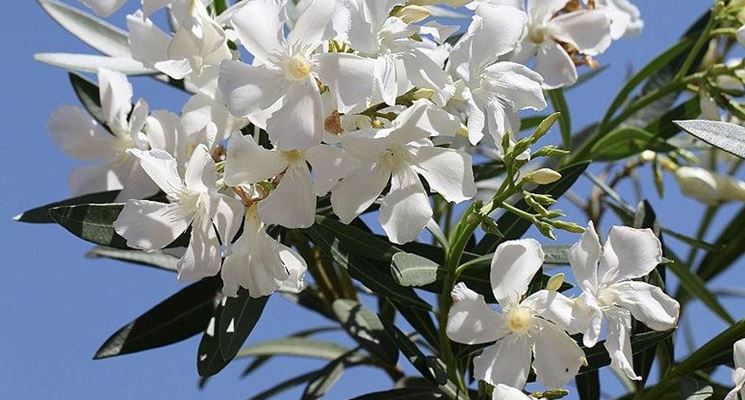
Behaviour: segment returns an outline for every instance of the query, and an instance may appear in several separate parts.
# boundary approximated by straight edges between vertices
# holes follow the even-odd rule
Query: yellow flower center
[[[509,310],[507,313],[507,324],[510,331],[514,333],[521,334],[527,333],[533,326],[534,322],[534,318],[529,309],[522,307],[517,307]]]
[[[292,163],[300,160],[303,159],[304,154],[302,150],[291,150],[287,151],[283,151],[282,154],[283,157],[287,162]]]
[[[284,66],[285,72],[288,77],[295,80],[302,80],[306,78],[311,72],[311,64],[304,56],[300,55],[296,55],[287,59]]]

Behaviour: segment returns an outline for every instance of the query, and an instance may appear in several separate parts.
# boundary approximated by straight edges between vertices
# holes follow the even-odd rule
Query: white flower
[[[179,2],[173,13],[178,23],[177,29],[172,37],[161,30],[140,11],[127,17],[130,46],[133,58],[147,66],[158,70],[175,79],[187,78],[200,89],[210,94],[215,92],[220,62],[233,58],[227,43],[227,39],[223,30],[208,13],[203,3],[198,0],[189,0],[183,2]]]
[[[628,0],[595,0],[596,8],[605,12],[608,16],[611,22],[611,35],[612,39],[617,40],[623,37],[628,37],[636,35],[643,29],[644,22],[641,18],[641,14],[638,8]]]
[[[535,55],[536,59],[535,70],[544,77],[545,87],[550,89],[574,84],[578,77],[577,72],[573,59],[560,43],[564,43],[571,46],[583,55],[594,56],[605,51],[611,42],[610,21],[607,14],[601,10],[582,10],[556,15],[566,4],[567,0],[529,0],[527,7],[529,22],[528,33],[522,43],[522,47],[519,54],[515,55],[515,61],[524,62]]]
[[[331,201],[334,211],[343,223],[348,223],[368,208],[379,196],[390,180],[391,186],[381,205],[379,220],[389,239],[395,243],[405,243],[416,239],[432,215],[431,206],[418,174],[424,177],[433,191],[439,193],[448,201],[457,203],[472,198],[476,194],[470,154],[449,148],[434,147],[428,137],[439,133],[453,135],[460,124],[443,111],[433,108],[426,100],[420,100],[400,114],[389,129],[366,129],[341,135],[343,148],[352,157],[360,160],[360,167],[351,172],[332,190]]]
[[[745,339],[740,339],[733,345],[734,361],[734,368],[732,375],[732,379],[734,383],[734,387],[727,395],[724,400],[737,400],[738,394],[739,393],[741,398],[745,398]]]
[[[176,3],[178,5],[182,5],[193,0],[141,0],[141,3],[145,18],[149,16],[156,11]],[[202,2],[205,6],[210,4],[213,0],[196,0]]]
[[[269,295],[279,289],[295,292],[299,292],[304,287],[304,274],[307,268],[306,262],[289,248],[276,241],[266,233],[264,225],[258,216],[256,205],[252,205],[246,211],[243,233],[233,246],[231,254],[227,257],[222,268],[223,292],[226,296],[236,297],[239,287],[247,288],[250,296],[255,298]]]
[[[584,292],[575,301],[572,320],[568,322],[571,330],[582,332],[585,346],[590,347],[596,345],[604,320],[608,321],[608,337],[604,344],[611,357],[612,366],[623,371],[630,380],[642,379],[634,373],[630,341],[631,316],[656,331],[672,330],[677,324],[680,307],[677,301],[671,298],[658,287],[644,282],[634,280],[650,273],[662,260],[661,243],[651,230],[616,226],[611,229],[607,240],[603,248],[591,221],[580,240],[570,249],[569,260],[576,279]]]
[[[131,102],[133,94],[132,87],[124,74],[102,69],[98,73],[99,89],[103,121],[98,121],[80,107],[64,106],[58,109],[52,114],[48,127],[53,138],[64,152],[76,159],[88,161],[100,161],[100,163],[76,168],[70,176],[70,190],[75,195],[122,189],[118,199],[123,200],[152,195],[157,189],[138,164],[137,160],[127,153],[128,149],[149,149],[148,138],[142,133],[148,114],[148,104],[141,100],[133,107]]]
[[[245,136],[236,131],[231,137],[228,146],[225,170],[225,183],[232,186],[253,184],[277,177],[279,184],[265,199],[259,202],[258,213],[262,221],[269,225],[276,224],[291,228],[303,228],[311,226],[315,220],[316,196],[323,196],[342,178],[350,171],[354,164],[344,152],[331,146],[320,144],[305,150],[267,150],[258,145],[251,136]],[[312,167],[314,176],[312,180],[308,163]]]
[[[715,205],[721,202],[732,201],[745,201],[745,182],[739,180],[733,177],[719,174],[699,167],[684,167],[676,168],[675,177],[683,194],[698,200],[706,204]]]
[[[499,384],[494,388],[492,396],[492,400],[535,400],[535,398],[524,393],[520,390],[503,384]]]
[[[584,353],[570,336],[554,323],[556,316],[570,314],[569,299],[557,292],[541,290],[522,300],[533,277],[543,264],[544,254],[539,243],[532,239],[506,241],[499,245],[492,260],[490,278],[494,296],[501,306],[502,312],[496,312],[486,304],[483,297],[467,288],[464,283],[458,283],[452,291],[453,304],[448,316],[447,335],[453,341],[466,344],[479,344],[497,341],[484,349],[480,356],[474,358],[474,377],[493,385],[503,384],[516,388],[524,388],[532,365],[537,381],[550,388],[560,388],[576,375],[584,361]]]
[[[82,3],[93,10],[95,14],[101,17],[106,18],[112,15],[117,11],[125,4],[127,0],[81,0]]]
[[[337,53],[314,57],[313,53],[320,45],[336,4],[334,0],[315,0],[308,6],[286,38],[283,33],[286,21],[285,0],[250,0],[231,19],[242,45],[254,56],[253,66],[236,61],[228,61],[222,64],[219,85],[232,114],[236,116],[246,116],[256,125],[267,130],[273,144],[282,150],[305,149],[320,143],[324,130],[323,123],[325,114],[317,79],[325,80],[318,73],[328,74],[339,82],[355,87],[357,72],[356,56]],[[360,95],[359,90],[342,90],[352,97]]]
[[[486,3],[478,7],[472,23],[464,37],[455,47],[452,53],[449,67],[460,79],[457,93],[455,97],[465,102],[468,113],[468,135],[470,143],[476,145],[483,137],[485,131],[489,133],[499,149],[503,134],[519,132],[520,124],[517,112],[524,109],[541,110],[547,106],[542,89],[543,80],[541,76],[524,65],[511,62],[496,62],[498,57],[513,50],[523,35],[527,21],[527,16],[523,11],[507,6],[496,6]]]
[[[114,224],[116,231],[127,240],[128,246],[144,250],[154,250],[166,247],[187,230],[191,226],[191,238],[185,254],[177,263],[179,273],[178,278],[182,281],[192,281],[217,274],[220,270],[221,260],[220,244],[227,245],[234,237],[240,224],[238,221],[244,206],[237,200],[219,193],[216,185],[217,175],[215,164],[207,148],[201,144],[195,150],[189,163],[183,181],[178,172],[176,160],[167,152],[160,150],[143,151],[134,149],[129,151],[139,159],[142,167],[168,197],[170,204],[144,200],[129,200]]]

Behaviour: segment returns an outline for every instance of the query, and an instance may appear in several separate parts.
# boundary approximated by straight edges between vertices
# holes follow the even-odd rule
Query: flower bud
[[[715,205],[720,202],[731,201],[745,201],[745,183],[732,177],[718,174],[699,167],[680,167],[675,171],[675,176],[683,194],[710,205]]]
[[[426,88],[421,88],[419,89],[418,89],[413,93],[412,98],[414,101],[422,99],[426,99],[428,100],[432,98],[434,96],[435,92],[434,90]]]
[[[565,274],[563,273],[559,273],[557,274],[552,276],[548,281],[546,287],[547,290],[552,291],[557,291],[560,289],[564,282],[565,278]]]
[[[419,5],[409,5],[397,8],[392,12],[392,16],[400,18],[403,21],[408,24],[416,23],[428,18],[431,14],[428,9]]]
[[[524,178],[526,181],[534,183],[543,185],[553,183],[557,181],[561,178],[561,174],[549,168],[541,168],[525,175]]]
[[[541,221],[537,221],[535,224],[538,230],[545,236],[553,240],[556,240],[556,236],[553,232],[553,227],[549,224],[545,222]]]
[[[581,226],[574,223],[562,221],[553,221],[552,223],[556,228],[573,233],[580,233],[580,234],[585,232],[585,228]]]

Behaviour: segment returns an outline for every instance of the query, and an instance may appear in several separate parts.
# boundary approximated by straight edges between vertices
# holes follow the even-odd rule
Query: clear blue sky
[[[323,365],[319,362],[281,359],[275,360],[249,380],[238,379],[245,362],[236,362],[211,381],[204,392],[198,392],[195,358],[198,337],[160,350],[100,361],[91,360],[96,348],[115,330],[180,288],[172,274],[120,263],[82,258],[90,246],[53,225],[26,225],[12,222],[12,216],[25,209],[67,197],[67,177],[73,163],[56,148],[46,131],[47,116],[59,105],[77,103],[64,71],[36,63],[31,59],[35,52],[85,52],[90,51],[48,18],[33,0],[7,3],[0,28],[2,62],[0,72],[4,94],[1,111],[4,142],[0,148],[3,194],[0,198],[0,263],[3,273],[0,283],[0,344],[0,398],[13,399],[59,398],[64,399],[207,399],[243,399],[268,385]],[[630,68],[639,67],[674,40],[712,1],[636,0],[648,25],[639,37],[615,43],[598,61],[612,66],[599,79],[569,94],[575,128],[600,117]],[[326,322],[276,297],[272,300],[251,340],[272,338]],[[662,221],[671,228],[691,234],[702,208],[691,200],[681,199],[671,180],[666,199],[653,201]],[[330,399],[344,399],[369,391],[387,389],[390,382],[380,373],[362,369],[350,371],[329,395]],[[179,109],[184,96],[145,79],[136,79],[135,94],[146,98],[153,108]],[[724,326],[697,303],[689,309],[699,344]],[[737,270],[711,283],[713,287],[744,285],[742,262]],[[736,318],[742,317],[743,300],[724,302]],[[568,245],[577,237],[563,234],[559,240]],[[118,13],[113,20],[121,26],[126,12]],[[131,11],[136,7],[133,0],[124,10]],[[284,398],[298,398],[298,390]]]

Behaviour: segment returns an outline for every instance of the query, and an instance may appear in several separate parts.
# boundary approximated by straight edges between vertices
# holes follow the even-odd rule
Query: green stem
[[[674,81],[679,81],[688,74],[703,46],[709,42],[711,31],[715,26],[717,18],[717,13],[713,9],[703,31],[696,42],[679,70],[674,77]]]

